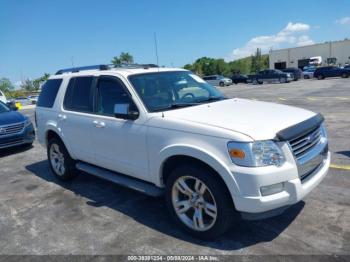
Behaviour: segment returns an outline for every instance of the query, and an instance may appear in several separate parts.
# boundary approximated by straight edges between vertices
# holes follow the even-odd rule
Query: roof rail
[[[56,72],[56,75],[59,75],[65,73],[71,73],[83,71],[88,70],[95,70],[93,69],[102,70],[107,70],[111,68],[107,65],[92,65],[90,66],[76,67],[64,69],[62,69]]]
[[[154,64],[131,64],[121,63],[123,64],[115,65],[94,65],[88,66],[76,67],[58,70],[55,75],[59,75],[65,73],[73,73],[88,70],[108,70],[112,68],[117,68],[132,69],[141,68],[145,69],[152,68],[157,68],[158,66]]]

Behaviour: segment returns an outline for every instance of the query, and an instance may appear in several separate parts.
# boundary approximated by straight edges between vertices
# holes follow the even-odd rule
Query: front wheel
[[[232,223],[235,213],[234,206],[228,191],[226,187],[217,175],[210,170],[202,167],[194,166],[182,166],[173,170],[168,179],[166,189],[166,200],[169,211],[173,219],[179,224],[181,228],[188,232],[193,236],[204,239],[213,239],[224,233]]]
[[[49,140],[47,149],[47,153],[50,166],[51,169],[54,174],[58,179],[63,180],[69,180],[73,179],[76,175],[77,172],[75,168],[75,162],[70,156],[65,146],[62,141],[57,138],[53,138]]]
[[[220,87],[224,87],[225,86],[224,82],[220,82],[219,85]]]
[[[279,82],[282,83],[286,83],[287,81],[287,79],[283,77],[279,79]]]
[[[348,78],[350,76],[346,73],[344,73],[340,76],[343,78]]]

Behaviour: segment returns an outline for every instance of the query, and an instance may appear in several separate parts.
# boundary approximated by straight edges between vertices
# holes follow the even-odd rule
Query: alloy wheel
[[[59,145],[56,144],[52,144],[50,148],[50,162],[53,169],[58,176],[63,176],[65,172],[65,168],[64,157],[63,153],[60,150]]]
[[[172,190],[172,203],[176,214],[181,221],[188,227],[194,230],[199,231],[204,231],[208,230],[215,224],[217,217],[217,205],[213,196],[210,190],[205,184],[204,182],[197,178],[190,176],[182,176],[177,179],[173,185]]]

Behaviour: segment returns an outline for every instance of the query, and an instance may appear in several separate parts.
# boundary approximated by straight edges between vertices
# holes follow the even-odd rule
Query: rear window
[[[93,98],[92,85],[93,77],[75,77],[70,79],[66,92],[64,100],[64,108],[67,110],[82,112],[86,112],[88,113],[93,112]]]
[[[38,99],[37,106],[40,107],[52,108],[54,103],[60,86],[62,82],[62,79],[50,79],[52,80],[47,80],[45,84],[43,84],[42,89],[42,90]]]

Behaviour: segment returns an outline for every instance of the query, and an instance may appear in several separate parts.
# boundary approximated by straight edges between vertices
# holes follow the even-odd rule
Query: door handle
[[[105,127],[105,123],[104,122],[95,120],[94,122],[93,120],[93,125],[94,123],[95,127],[100,128],[104,128]]]
[[[65,121],[67,118],[67,116],[62,114],[58,114],[58,119],[62,121]]]

